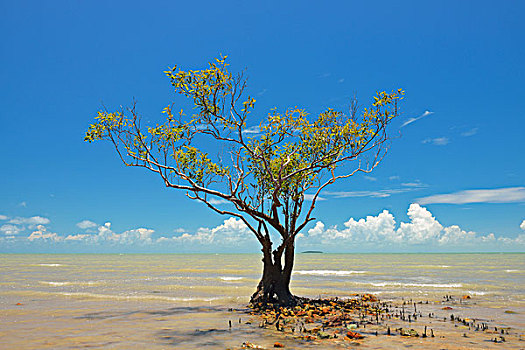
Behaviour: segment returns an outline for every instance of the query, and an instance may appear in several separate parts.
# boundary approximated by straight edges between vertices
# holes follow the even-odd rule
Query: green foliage
[[[202,200],[211,206],[206,196],[214,196],[231,201],[237,210],[257,220],[266,220],[279,230],[282,226],[274,208],[281,206],[286,225],[283,231],[293,229],[300,214],[306,191],[320,189],[340,178],[352,175],[347,170],[348,164],[370,153],[373,161],[368,168],[374,168],[384,149],[380,146],[387,140],[386,127],[398,113],[397,103],[405,93],[401,90],[389,92],[378,92],[370,106],[358,114],[355,107],[348,114],[329,108],[315,117],[298,107],[290,108],[281,113],[274,109],[259,123],[260,133],[247,135],[247,122],[255,108],[256,100],[250,96],[244,97],[246,81],[241,74],[235,75],[229,72],[225,56],[221,56],[202,70],[180,70],[176,65],[165,72],[176,92],[192,100],[195,110],[189,117],[181,110],[174,116],[171,105],[164,109],[165,121],[161,124],[143,128],[134,108],[114,112],[99,111],[85,135],[85,141],[110,140],[126,165],[144,167],[159,174],[167,186],[192,192],[195,198]],[[205,152],[211,148],[219,154],[216,158]],[[361,170],[359,162],[355,168]]]

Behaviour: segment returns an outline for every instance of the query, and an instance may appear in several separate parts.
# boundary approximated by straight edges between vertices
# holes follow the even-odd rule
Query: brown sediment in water
[[[205,306],[201,304],[171,307],[160,301],[149,301],[145,304],[117,299],[103,304],[97,299],[79,299],[72,297],[56,300],[61,304],[29,298],[6,305],[0,323],[0,344],[9,349],[69,349],[83,347],[103,349],[239,349],[257,346],[271,350],[277,342],[287,349],[403,349],[409,347],[416,349],[517,349],[524,348],[522,309],[491,309],[479,304],[476,295],[469,299],[447,296],[438,300],[403,299],[379,300],[370,294],[341,298],[329,298],[307,299],[298,309],[274,307],[244,308],[239,304],[230,309],[226,306]]]
[[[247,342],[272,349],[277,341],[288,349],[329,349],[333,348],[402,349],[507,348],[517,349],[525,347],[525,336],[519,341],[519,334],[525,334],[524,303],[525,268],[523,254],[424,254],[408,255],[298,254],[297,269],[290,286],[295,293],[315,299],[359,299],[355,294],[372,293],[393,308],[393,317],[383,321],[379,313],[379,326],[371,315],[364,315],[367,322],[354,329],[340,330],[336,339],[301,339],[290,333],[289,324],[278,323],[286,331],[277,331],[275,324],[260,328],[262,314],[250,315],[246,305],[260,276],[259,255],[73,255],[0,255],[4,272],[0,285],[0,349],[77,349],[83,347],[102,349],[208,349],[212,350],[237,349]],[[346,330],[362,334],[364,339],[345,340],[340,337]],[[419,337],[400,336],[399,328],[418,331]],[[395,311],[402,312],[404,300],[405,321],[395,318]],[[507,342],[493,343],[493,339],[502,335]],[[475,322],[470,330],[463,322]],[[427,326],[427,338],[422,338]]]
[[[358,348],[391,349],[413,347],[419,349],[517,349],[524,348],[524,336],[521,331],[501,324],[495,320],[482,318],[476,315],[476,308],[470,295],[455,297],[446,294],[441,301],[413,300],[383,301],[371,294],[362,294],[349,298],[309,299],[303,298],[299,306],[291,307],[283,307],[276,305],[251,304],[248,312],[251,317],[246,323],[255,324],[273,335],[276,343],[257,344],[246,341],[238,349],[255,348],[270,348],[276,344],[293,348]],[[469,311],[473,314],[468,318],[465,311]]]

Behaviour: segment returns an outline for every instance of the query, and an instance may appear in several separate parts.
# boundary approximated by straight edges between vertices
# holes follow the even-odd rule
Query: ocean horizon
[[[215,252],[102,252],[98,253],[88,252],[77,252],[65,253],[61,252],[57,253],[45,252],[0,252],[0,256],[3,255],[260,255],[262,259],[261,253],[249,252],[237,252],[233,253]],[[428,254],[437,255],[464,255],[468,254],[472,255],[481,254],[489,255],[496,254],[525,254],[525,252],[517,251],[498,251],[480,252],[476,251],[444,252],[375,252],[326,252],[322,251],[318,252],[299,251],[294,254],[314,254],[337,255],[408,255],[424,255]]]

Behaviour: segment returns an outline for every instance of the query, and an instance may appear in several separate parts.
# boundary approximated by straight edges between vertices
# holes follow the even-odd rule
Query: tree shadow
[[[153,334],[157,341],[168,347],[180,347],[180,346],[197,349],[214,347],[217,348],[224,348],[231,346],[231,342],[244,341],[249,337],[257,334],[256,327],[250,324],[241,323],[234,322],[232,328],[229,327],[228,318],[226,315],[231,314],[230,318],[233,320],[238,314],[245,314],[248,309],[241,308],[235,309],[225,307],[201,306],[189,306],[185,307],[173,307],[168,309],[150,310],[141,309],[121,311],[122,310],[111,310],[87,313],[83,315],[75,317],[77,319],[100,321],[114,319],[124,319],[132,315],[138,315],[166,317],[174,316],[171,328],[166,328],[166,323],[162,323],[162,328]],[[202,314],[206,317],[198,316],[199,319],[205,319],[209,314],[210,320],[220,320],[226,317],[225,322],[219,321],[225,328],[212,327],[218,323],[213,321],[200,328],[196,328],[197,324],[191,322],[192,314]]]
[[[194,348],[205,348],[211,346],[220,346],[227,347],[233,341],[237,341],[242,342],[243,337],[245,339],[257,333],[254,327],[240,327],[242,328],[226,329],[218,329],[214,328],[206,329],[196,329],[192,331],[183,331],[172,329],[165,329],[157,333],[157,336],[162,343],[172,346],[178,346],[185,344]]]
[[[125,317],[130,315],[137,314],[145,314],[157,316],[169,316],[185,314],[198,313],[203,313],[224,312],[233,310],[222,307],[206,307],[198,306],[196,307],[175,307],[163,310],[143,310],[121,311],[104,311],[88,313],[81,316],[74,317],[76,319],[103,320],[113,318]]]

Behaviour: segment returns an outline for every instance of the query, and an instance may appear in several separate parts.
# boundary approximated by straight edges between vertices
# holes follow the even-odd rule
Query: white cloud
[[[367,216],[366,219],[361,219],[356,221],[352,218],[343,224],[345,225],[347,234],[357,239],[363,239],[368,242],[388,240],[389,241],[399,241],[399,236],[395,231],[395,220],[392,214],[390,214],[386,209],[377,216]]]
[[[475,128],[471,129],[461,133],[461,136],[468,137],[472,136],[476,134],[477,134],[478,130],[478,128]]]
[[[519,234],[515,240],[514,240],[516,244],[523,245],[525,245],[525,234],[520,234],[520,236]]]
[[[7,235],[15,235],[20,233],[26,230],[27,228],[32,229],[36,229],[38,225],[45,225],[50,223],[50,220],[47,218],[39,216],[34,216],[32,217],[16,217],[9,220],[6,225],[4,225],[0,228],[0,232],[1,232]],[[3,221],[4,220],[8,220],[8,217],[4,217]]]
[[[422,183],[417,180],[418,181],[413,182],[401,183],[401,186],[407,187],[420,188],[427,187],[427,185]]]
[[[318,221],[313,228],[308,231],[308,236],[319,239],[325,242],[336,240],[338,239],[354,241],[376,241],[381,240],[394,241],[398,241],[397,233],[395,231],[395,221],[393,216],[386,210],[385,210],[377,216],[367,216],[366,219],[360,219],[357,221],[351,217],[347,222],[344,223],[345,229],[338,230],[336,226],[333,226],[327,229],[322,221]]]
[[[38,225],[36,231],[32,232],[30,236],[27,239],[30,241],[40,240],[57,242],[63,240],[63,237],[59,236],[55,233],[47,232],[47,231],[46,227],[42,225]]]
[[[364,177],[366,180],[373,181],[373,182],[377,181],[377,178],[376,177],[368,176],[365,175]]]
[[[46,227],[38,224],[37,229],[26,238],[32,242],[40,241],[57,242],[77,242],[87,244],[102,244],[119,245],[148,244],[169,242],[178,243],[193,243],[199,245],[236,245],[253,238],[253,235],[241,220],[236,218],[225,219],[222,224],[212,228],[201,227],[195,233],[191,234],[183,229],[179,229],[173,230],[177,233],[182,233],[182,235],[171,237],[161,237],[155,240],[152,237],[155,232],[154,230],[145,228],[137,228],[118,233],[113,230],[110,222],[107,222],[103,225],[97,227],[93,233],[89,233],[89,229],[93,229],[93,223],[87,220],[80,222],[78,226],[87,227],[88,233],[63,235],[59,235],[47,231]],[[17,225],[9,225],[9,227],[5,227],[5,234],[15,234],[21,231]]]
[[[363,219],[356,220],[352,218],[344,223],[345,229],[338,229],[337,226],[326,227],[324,223],[320,221],[316,222],[315,226],[309,230],[305,239],[307,244],[332,244],[340,247],[344,244],[351,244],[360,245],[368,243],[375,247],[395,244],[404,247],[416,245],[439,246],[446,246],[454,248],[459,246],[488,245],[498,242],[505,245],[525,244],[525,234],[520,235],[516,238],[501,237],[497,239],[492,233],[482,237],[471,231],[466,231],[455,225],[445,227],[425,208],[415,203],[410,205],[407,213],[410,221],[400,223],[397,229],[394,216],[388,210],[384,210],[376,216],[368,216]]]
[[[338,83],[342,83],[346,80],[343,78],[342,78],[338,80]]]
[[[388,179],[392,181],[395,180],[399,180],[400,178],[399,176],[395,175],[394,176],[390,176]]]
[[[402,128],[412,123],[413,123],[418,120],[428,116],[434,113],[427,110],[428,111],[426,111],[418,117],[412,117],[405,121],[401,126],[401,128]]]
[[[95,234],[84,234],[68,235],[64,240],[71,241],[82,241],[88,243],[93,243],[100,244],[104,243],[129,245],[137,243],[142,244],[148,244],[152,243],[152,235],[155,231],[151,229],[141,228],[134,229],[125,231],[121,233],[117,233],[112,230],[110,222],[107,222],[103,225],[98,227]]]
[[[508,245],[516,246],[519,245],[525,245],[525,234],[520,234],[514,239],[507,237],[500,237],[496,240],[499,242]]]
[[[252,239],[253,234],[249,230],[247,226],[243,223],[241,219],[231,217],[223,221],[223,224],[220,225],[213,228],[206,228],[202,227],[197,230],[197,232],[192,234],[188,233],[183,233],[182,235],[169,238],[170,237],[160,237],[156,242],[166,242],[189,243],[208,245],[210,244],[227,245],[236,245],[249,239]]]
[[[438,240],[440,244],[459,244],[474,240],[476,236],[475,232],[469,231],[469,232],[462,230],[458,225],[454,225],[445,228],[443,233]],[[494,235],[493,234],[486,240],[494,240]]]
[[[307,201],[312,201],[314,197],[314,194],[304,194],[304,200]],[[317,197],[317,201],[322,201],[326,200],[326,198],[319,196]]]
[[[384,198],[389,197],[392,195],[404,193],[420,189],[428,185],[416,182],[413,183],[406,183],[401,185],[405,188],[384,189],[373,191],[325,191],[322,193],[326,196],[330,196],[334,198],[346,198],[361,197]]]
[[[75,235],[69,235],[66,237],[65,238],[66,241],[81,241],[88,240],[88,239],[93,236],[89,234],[79,234]]]
[[[509,187],[511,188],[490,189],[470,190],[460,191],[455,193],[434,195],[418,199],[418,203],[425,205],[426,204],[440,203],[453,204],[480,203],[508,203],[525,201],[525,187]]]
[[[10,220],[9,223],[21,225],[25,224],[28,225],[42,225],[49,224],[50,220],[47,218],[39,216],[32,216],[34,217],[25,218],[21,217],[17,217]]]
[[[155,230],[143,228],[139,228],[137,229],[129,230],[124,232],[117,236],[119,243],[128,244],[132,244],[136,242],[151,243],[152,241],[151,237]]]
[[[0,220],[6,220],[10,218],[4,215],[0,215]]]
[[[380,198],[389,197],[390,195],[399,193],[404,192],[401,190],[380,190],[376,191],[324,191],[324,195],[329,195],[335,198],[341,198],[362,197],[367,197]]]
[[[244,134],[259,134],[261,131],[260,126],[256,125],[257,126],[251,126],[246,128],[241,132]]]
[[[446,137],[441,137],[437,138],[428,138],[422,141],[422,143],[427,144],[425,143],[430,143],[434,145],[443,146],[449,144],[449,139]]]
[[[23,229],[25,228],[17,226],[9,224],[5,224],[0,227],[0,231],[2,234],[9,235],[16,235],[25,230]]]
[[[259,96],[261,96],[265,94],[268,90],[265,88],[261,90],[256,94]]]
[[[311,236],[317,236],[322,235],[325,231],[325,226],[323,222],[319,221],[318,221],[313,228],[312,228],[308,230],[308,234]]]
[[[307,245],[323,245],[341,248],[346,245],[374,247],[380,250],[385,247],[438,247],[454,249],[460,247],[525,247],[525,233],[514,237],[497,237],[493,234],[483,235],[463,229],[457,225],[443,226],[432,214],[429,210],[419,204],[414,203],[409,206],[407,213],[409,221],[397,223],[395,218],[388,210],[384,210],[377,215],[370,215],[360,219],[351,218],[340,228],[333,226],[328,227],[321,221],[316,222],[313,227],[299,236],[300,240]],[[220,225],[210,228],[202,227],[192,234],[181,228],[174,230],[178,235],[153,239],[154,230],[143,228],[137,228],[118,233],[114,232],[110,221],[98,227],[95,234],[86,233],[63,236],[48,231],[44,225],[39,225],[26,239],[32,242],[77,242],[87,244],[100,244],[121,245],[165,243],[184,244],[205,247],[232,247],[255,241],[253,235],[240,219],[232,217],[223,221]],[[23,229],[13,224],[7,224],[0,227],[0,231],[8,237],[19,234]],[[521,229],[525,231],[525,219],[520,224]]]
[[[96,223],[89,220],[84,220],[76,224],[76,226],[82,229],[87,229],[97,227],[97,225]]]
[[[27,203],[24,201],[23,201],[19,203],[18,206],[25,207],[27,207]]]
[[[221,199],[212,198],[207,201],[212,205],[218,205],[231,203],[229,201],[222,199]]]
[[[438,238],[443,228],[441,224],[437,221],[427,209],[417,204],[411,204],[408,210],[408,215],[411,220],[409,223],[401,223],[399,228],[397,231],[401,241],[412,243],[422,243],[426,241],[433,240]]]
[[[139,242],[144,243],[151,243],[151,236],[154,232],[154,230],[143,228],[139,228],[131,230],[126,231],[120,234],[116,233],[111,230],[111,222],[107,222],[102,226],[98,226],[98,234],[93,236],[94,240],[98,242],[110,242],[124,244],[131,244]]]

